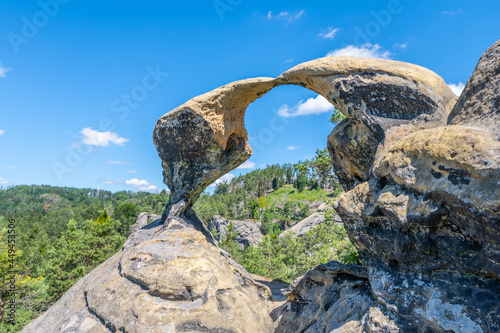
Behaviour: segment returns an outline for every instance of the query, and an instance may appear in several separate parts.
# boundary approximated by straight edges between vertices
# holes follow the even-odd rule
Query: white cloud
[[[300,18],[305,12],[304,10],[300,10],[300,11],[294,14],[291,13],[286,11],[278,13],[277,15],[273,15],[272,11],[269,11],[267,15],[267,19],[270,20],[282,20],[286,22],[287,24],[300,19]]]
[[[0,62],[0,77],[4,77],[8,76],[5,74],[13,68],[8,67],[10,68],[4,68],[1,64]]]
[[[407,46],[407,44],[405,43],[394,43],[393,46],[393,48],[398,48],[402,50],[406,48]]]
[[[0,185],[3,185],[8,183],[8,181],[3,178],[0,177]]]
[[[285,64],[291,63],[295,60],[292,58],[290,58],[285,60],[284,59],[283,64]]]
[[[460,96],[462,92],[465,87],[465,84],[461,82],[460,82],[457,84],[449,83],[448,85],[450,88],[455,94],[455,95]]]
[[[5,130],[1,130],[0,128],[0,135],[3,135],[5,132]]]
[[[129,141],[128,139],[120,137],[116,133],[110,132],[101,132],[92,130],[91,126],[83,129],[80,133],[84,135],[82,142],[85,144],[96,146],[107,147],[112,143],[121,146],[125,143]]]
[[[322,96],[318,95],[317,97],[307,99],[305,102],[302,100],[291,108],[286,104],[281,106],[278,111],[278,115],[286,118],[304,115],[316,114],[316,115],[324,113],[334,109],[334,106],[329,102]]]
[[[349,45],[343,48],[328,52],[327,56],[350,56],[367,58],[371,58],[390,59],[392,55],[389,51],[383,49],[380,45],[376,44],[367,43],[359,47],[354,45]]]
[[[334,39],[336,33],[340,30],[342,30],[339,28],[328,28],[327,32],[317,34],[319,36],[326,39]]]
[[[228,182],[235,177],[233,174],[229,173],[227,173],[215,181],[212,185],[213,186],[217,185],[224,182]]]
[[[127,180],[126,179],[125,184],[131,186],[135,189],[139,191],[155,191],[158,189],[156,185],[151,184],[146,180],[140,180],[136,178],[132,178],[134,179]]]
[[[290,146],[285,149],[287,150],[294,150],[299,149],[302,147],[300,146]]]
[[[99,181],[102,184],[109,185],[113,185],[124,182],[121,180],[102,179]]]
[[[134,170],[127,170],[126,173],[130,174],[134,174],[138,171]]]
[[[124,165],[129,165],[134,164],[129,162],[124,161],[114,160],[116,161],[110,160],[105,163],[109,164]]]
[[[442,14],[445,15],[458,15],[463,14],[463,9],[459,9],[455,11],[443,11]]]
[[[236,169],[253,169],[255,167],[255,163],[251,161],[248,160],[246,161],[241,165]]]

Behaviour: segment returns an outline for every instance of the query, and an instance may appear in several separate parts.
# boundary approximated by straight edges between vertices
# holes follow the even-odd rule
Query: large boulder
[[[214,245],[213,240],[183,221],[194,217],[183,216],[170,221],[168,228],[163,228],[158,215],[153,223],[146,224],[150,217],[147,213],[141,215],[123,249],[77,282],[55,305],[23,329],[25,333],[69,332],[73,333],[84,332],[137,332],[271,332],[268,299],[270,295],[269,288],[255,282],[244,269]]]

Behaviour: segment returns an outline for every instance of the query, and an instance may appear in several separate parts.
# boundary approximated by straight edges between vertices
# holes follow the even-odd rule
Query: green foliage
[[[228,219],[263,219],[267,210],[272,210],[274,214],[272,220],[282,225],[296,220],[300,217],[288,214],[281,214],[284,204],[289,201],[295,202],[300,201],[314,201],[323,200],[328,196],[339,195],[341,188],[332,171],[330,157],[326,148],[322,150],[317,150],[315,159],[310,161],[304,161],[294,164],[280,164],[270,165],[263,169],[258,169],[230,180],[231,181],[218,184],[213,195],[206,193],[201,195],[194,208],[200,218],[208,225],[215,214]],[[271,227],[272,223],[268,223],[267,227]]]
[[[276,178],[273,178],[273,180],[272,184],[273,190],[277,190],[280,187],[278,178],[274,177]]]
[[[297,178],[296,185],[296,187],[299,193],[304,191],[305,188],[307,183],[307,179],[305,175],[301,173]]]
[[[17,309],[15,317],[16,321],[15,325],[7,323],[7,315],[0,323],[0,332],[18,332],[41,312],[47,308],[47,285],[43,277],[32,277],[26,273],[18,274],[21,272],[26,272],[28,269],[25,262],[21,261],[23,253],[16,245],[18,245],[7,236],[12,235],[7,228],[8,220],[0,216],[0,298],[4,303],[5,309],[10,300],[15,300],[17,305],[21,307]],[[11,281],[15,281],[14,284],[16,293],[14,295],[9,292]],[[15,279],[10,280],[13,274]],[[10,244],[8,240],[11,240]]]
[[[56,300],[62,296],[72,285],[82,277],[119,250],[125,241],[125,237],[121,236],[115,227],[115,221],[111,219],[107,211],[103,211],[99,217],[94,221],[86,221],[85,227],[81,229],[76,228],[74,221],[70,221],[67,229],[48,252],[47,257],[48,261],[45,270],[45,274],[49,284],[49,294],[52,299]]]
[[[128,236],[130,232],[130,228],[135,222],[139,213],[135,204],[129,202],[121,205],[117,208],[113,215],[115,219],[121,222],[119,229],[118,227],[118,232],[123,236]]]
[[[361,265],[361,260],[357,251],[352,251],[342,257],[342,262],[345,264],[354,264]]]
[[[229,237],[220,245],[250,272],[256,274],[289,282],[302,275],[308,270],[318,265],[334,260],[350,263],[360,263],[355,248],[349,240],[343,226],[334,222],[332,210],[326,214],[326,221],[299,238],[294,238],[291,233],[285,233],[283,237],[279,237],[281,230],[277,228],[268,230],[262,242],[257,247],[248,247],[243,250],[229,242]]]
[[[118,251],[122,246],[130,231],[130,227],[135,221],[139,212],[146,211],[156,214],[161,214],[168,199],[168,194],[164,191],[158,194],[120,191],[114,194],[108,191],[45,186],[26,186],[22,185],[0,190],[0,297],[6,303],[12,296],[6,290],[6,278],[9,272],[9,249],[6,235],[8,221],[15,218],[16,224],[16,239],[13,255],[15,263],[17,293],[15,299],[19,307],[16,312],[17,325],[10,325],[4,321],[0,322],[0,332],[18,332],[27,324],[50,306],[80,278]]]
[[[332,116],[331,114],[330,122],[336,125],[337,124],[343,121],[346,117],[346,116],[341,113],[341,112],[336,109],[334,109]]]

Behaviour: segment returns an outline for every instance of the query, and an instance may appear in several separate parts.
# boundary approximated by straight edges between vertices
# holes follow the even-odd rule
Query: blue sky
[[[160,161],[152,141],[153,126],[160,116],[193,97],[235,80],[261,76],[276,76],[299,63],[328,55],[349,55],[393,59],[421,65],[436,72],[458,92],[472,72],[481,54],[500,37],[500,3],[496,1],[444,1],[424,2],[405,0],[373,1],[248,1],[243,0],[189,1],[130,1],[58,0],[20,1],[3,2],[0,23],[0,187],[24,184],[47,184],[61,186],[102,188],[110,190],[143,190],[158,191],[163,189]],[[253,104],[247,110],[246,123],[254,153],[244,169],[233,170],[232,175],[250,171],[266,164],[298,161],[313,157],[316,148],[326,148],[326,138],[334,126],[328,122],[332,108],[313,93],[301,87],[279,87]],[[270,123],[279,123],[277,131]]]

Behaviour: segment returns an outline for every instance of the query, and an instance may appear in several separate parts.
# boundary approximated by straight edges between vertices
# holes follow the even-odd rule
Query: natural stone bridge
[[[406,63],[386,60],[348,57],[326,57],[301,64],[285,72],[277,78],[255,78],[234,82],[192,99],[161,117],[156,124],[154,132],[154,143],[163,162],[164,181],[171,191],[171,197],[164,216],[165,220],[173,205],[172,217],[191,207],[205,188],[223,175],[239,166],[250,157],[252,152],[244,122],[247,106],[274,88],[283,85],[300,85],[323,96],[348,118],[334,130],[329,141],[329,147],[333,154],[334,169],[345,188],[350,189],[357,183],[368,179],[370,167],[381,142],[390,144],[403,134],[408,134],[418,129],[435,127],[445,125],[449,114],[457,98],[442,79],[431,71],[422,67]]]
[[[146,225],[147,215],[142,215],[122,250],[79,281],[49,310],[25,328],[23,332],[379,332],[499,332],[500,326],[500,40],[486,51],[458,100],[441,78],[425,68],[396,61],[342,57],[322,58],[296,66],[276,78],[259,78],[237,81],[192,99],[159,119],[154,130],[154,141],[162,162],[165,183],[172,192],[162,220]],[[253,280],[247,272],[219,248],[191,207],[207,186],[248,159],[252,152],[243,122],[248,105],[275,87],[286,84],[300,85],[323,96],[347,117],[331,133],[327,141],[334,169],[345,190],[336,203],[335,207],[362,259],[363,267],[333,262],[319,266],[291,284],[286,290],[287,304],[269,314],[269,289]]]

